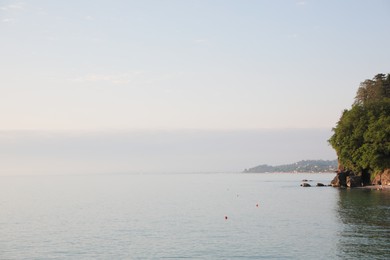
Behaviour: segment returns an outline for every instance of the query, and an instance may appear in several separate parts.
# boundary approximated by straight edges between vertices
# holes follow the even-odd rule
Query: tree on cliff
[[[378,74],[372,79],[374,80],[366,80],[360,84],[360,86],[357,92],[357,94],[355,98],[355,104],[363,104],[382,100],[384,98],[390,98],[390,74],[384,75],[386,74]]]
[[[341,117],[333,131],[334,133],[328,141],[336,151],[340,161],[345,168],[359,174],[372,174],[390,168],[390,74],[378,74],[371,80],[366,80],[362,82],[357,92],[354,104],[350,110],[344,110]]]

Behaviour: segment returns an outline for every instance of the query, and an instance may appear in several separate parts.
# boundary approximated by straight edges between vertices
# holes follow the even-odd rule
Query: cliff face
[[[332,187],[358,187],[366,185],[386,185],[390,186],[390,169],[387,169],[380,173],[376,175],[372,181],[369,180],[369,172],[358,175],[350,171],[345,170],[339,160],[338,165],[337,174],[331,182]]]
[[[331,185],[334,187],[348,187],[352,188],[355,187],[359,187],[363,186],[364,182],[363,181],[362,176],[356,175],[354,173],[346,171],[342,171],[344,172],[338,172],[334,179],[331,181]]]
[[[372,180],[372,184],[375,185],[390,185],[390,169],[386,169],[386,170],[376,175],[374,179]]]

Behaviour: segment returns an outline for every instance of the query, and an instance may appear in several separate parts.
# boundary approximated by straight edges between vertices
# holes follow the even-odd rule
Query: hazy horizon
[[[1,158],[0,175],[19,174],[40,174],[105,173],[151,173],[174,172],[239,172],[247,168],[263,164],[275,165],[295,162],[300,160],[315,159],[331,160],[336,158],[336,154],[326,142],[330,134],[329,129],[261,129],[263,130],[231,131],[182,130],[160,131],[100,131],[90,132],[70,131],[66,132],[46,131],[0,131],[0,154]]]

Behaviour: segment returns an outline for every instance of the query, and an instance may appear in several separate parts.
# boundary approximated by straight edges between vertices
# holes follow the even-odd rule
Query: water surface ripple
[[[318,182],[329,183],[333,174],[156,174],[144,175],[109,174],[101,175],[13,176],[0,176],[0,259],[357,259],[390,259],[390,195],[389,191],[341,190],[329,187],[303,188],[299,186],[302,179],[314,180],[310,184]]]

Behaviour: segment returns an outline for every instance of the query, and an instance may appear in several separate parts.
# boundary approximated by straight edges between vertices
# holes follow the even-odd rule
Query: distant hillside
[[[333,172],[337,170],[338,163],[337,160],[303,160],[295,163],[277,166],[271,166],[266,164],[247,169],[244,170],[244,173],[264,173],[285,172],[311,172],[315,173],[322,172]]]

